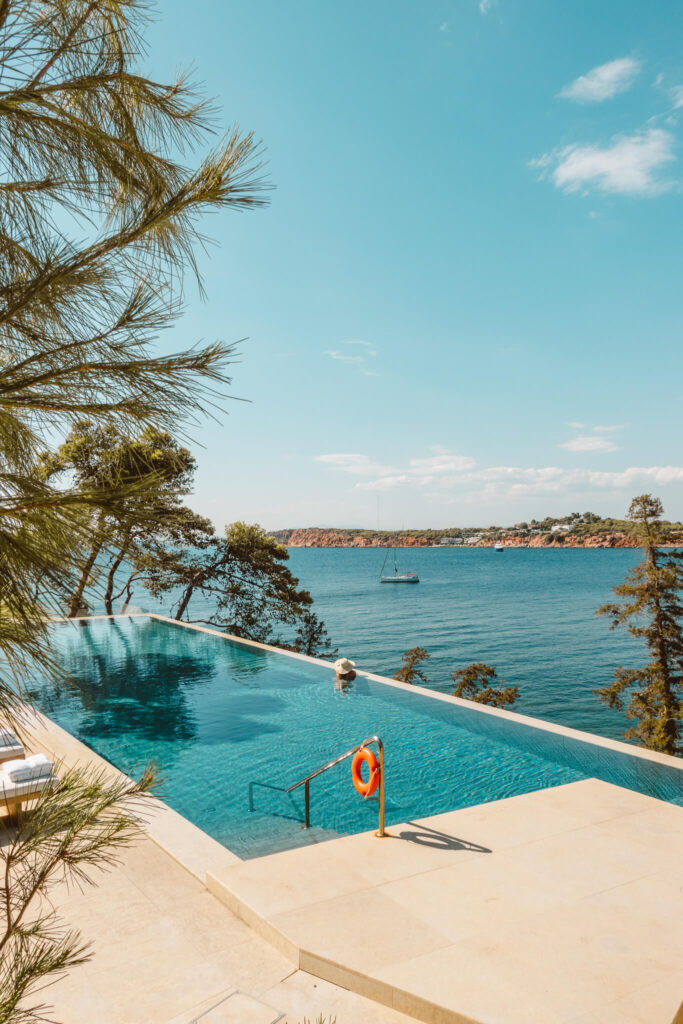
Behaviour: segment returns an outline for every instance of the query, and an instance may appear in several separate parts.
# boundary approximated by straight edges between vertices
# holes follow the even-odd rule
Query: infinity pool
[[[683,771],[425,696],[358,677],[344,693],[336,690],[331,669],[143,616],[55,625],[53,642],[71,679],[70,685],[37,684],[31,696],[42,711],[124,771],[135,771],[149,759],[158,763],[164,780],[160,797],[239,856],[247,858],[291,847],[321,836],[357,832],[377,827],[377,798],[363,801],[352,786],[349,760],[311,782],[311,833],[302,830],[303,788],[290,795],[257,787],[252,812],[249,808],[249,783],[255,780],[285,787],[365,738],[378,732],[386,747],[387,821],[388,825],[594,776],[683,805]]]

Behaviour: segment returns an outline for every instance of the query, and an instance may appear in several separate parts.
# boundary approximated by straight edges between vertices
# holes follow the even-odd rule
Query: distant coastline
[[[558,519],[548,517],[541,521],[520,522],[511,527],[459,528],[391,531],[316,527],[273,530],[270,535],[280,543],[288,547],[342,548],[445,547],[489,548],[499,544],[512,548],[638,548],[639,544],[628,521],[603,518],[591,513],[574,514]],[[663,523],[661,546],[683,546],[683,523]]]

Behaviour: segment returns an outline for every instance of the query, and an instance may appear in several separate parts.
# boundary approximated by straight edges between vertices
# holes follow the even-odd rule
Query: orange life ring
[[[355,787],[359,794],[365,798],[371,796],[376,790],[379,784],[379,777],[380,773],[379,764],[376,756],[371,749],[361,748],[354,756],[352,763],[352,779]],[[363,762],[369,766],[370,774],[367,783],[363,780],[361,772]]]

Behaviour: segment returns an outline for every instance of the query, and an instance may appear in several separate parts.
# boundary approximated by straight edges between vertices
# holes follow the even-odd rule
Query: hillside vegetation
[[[637,547],[638,543],[633,524],[627,520],[604,518],[590,512],[582,514],[575,513],[559,518],[547,517],[543,519],[517,523],[512,526],[499,526],[389,531],[358,529],[313,527],[277,530],[270,535],[278,541],[290,547],[389,547],[395,544],[401,547],[460,546],[488,547],[500,542],[507,546],[524,547]],[[662,543],[683,546],[683,524],[664,521],[662,525]]]

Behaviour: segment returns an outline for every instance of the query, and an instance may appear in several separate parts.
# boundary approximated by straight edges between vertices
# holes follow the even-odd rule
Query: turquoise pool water
[[[683,804],[683,773],[528,727],[511,724],[489,715],[359,678],[344,692],[335,691],[332,669],[237,644],[207,634],[146,618],[128,618],[54,626],[55,645],[71,680],[70,685],[36,684],[32,700],[58,723],[126,772],[151,759],[159,764],[164,780],[161,796],[178,811],[243,858],[301,844],[311,837],[302,829],[303,789],[291,795],[256,789],[254,812],[249,811],[249,783],[254,780],[286,786],[375,732],[381,735],[386,747],[387,822],[391,824],[594,776]],[[311,821],[332,835],[376,828],[377,799],[363,801],[352,787],[348,760],[311,783]]]

